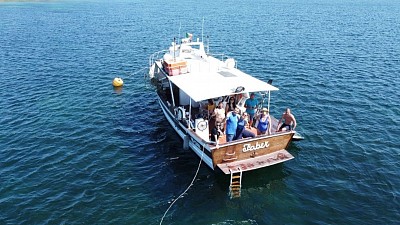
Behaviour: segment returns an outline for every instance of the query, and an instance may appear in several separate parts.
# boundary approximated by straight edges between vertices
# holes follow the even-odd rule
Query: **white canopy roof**
[[[170,81],[182,90],[196,102],[228,95],[250,92],[270,91],[279,90],[279,89],[267,83],[240,71],[240,70],[233,68],[229,69],[227,68],[222,70],[213,72],[194,73],[190,73],[173,76],[169,76]],[[244,87],[244,90],[240,92],[234,92],[239,87]]]

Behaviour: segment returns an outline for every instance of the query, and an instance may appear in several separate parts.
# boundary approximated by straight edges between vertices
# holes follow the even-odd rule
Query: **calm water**
[[[362,0],[322,1],[301,0],[247,1],[176,1],[133,0],[129,1],[67,1],[0,3],[0,177],[0,224],[158,224],[170,203],[186,189],[195,174],[199,159],[191,152],[182,150],[182,142],[168,125],[156,103],[155,96],[143,78],[143,72],[135,73],[147,66],[148,55],[168,46],[174,37],[187,31],[201,36],[201,21],[204,16],[204,34],[210,35],[210,51],[216,53],[226,53],[238,60],[238,67],[264,80],[272,79],[281,90],[272,95],[272,112],[276,117],[289,105],[297,118],[300,130],[306,137],[305,141],[292,144],[288,150],[297,158],[283,164],[244,174],[242,198],[230,200],[228,196],[228,178],[214,173],[203,164],[192,188],[174,205],[165,218],[164,224],[398,224],[400,220],[400,145],[398,141],[400,134],[400,1],[377,1]],[[114,90],[110,83],[115,76],[121,76],[126,84],[122,90]]]

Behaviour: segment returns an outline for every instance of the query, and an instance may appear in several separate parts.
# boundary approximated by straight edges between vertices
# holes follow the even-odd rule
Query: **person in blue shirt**
[[[251,130],[246,130],[246,126],[248,122],[248,113],[246,112],[244,112],[238,122],[238,124],[235,137],[234,136],[234,140],[243,139],[241,138],[255,137],[255,134],[250,131]]]
[[[229,142],[233,140],[236,134],[237,127],[238,125],[239,117],[238,112],[239,114],[239,110],[237,107],[226,119],[226,142]]]
[[[244,106],[246,109],[246,111],[249,115],[250,116],[249,120],[249,124],[250,128],[252,126],[254,117],[256,113],[256,110],[258,103],[257,99],[255,99],[255,95],[256,94],[252,93],[250,94],[250,98],[246,100]]]

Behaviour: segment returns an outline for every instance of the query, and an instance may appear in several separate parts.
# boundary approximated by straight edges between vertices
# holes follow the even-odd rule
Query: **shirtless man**
[[[290,108],[286,108],[286,110],[283,114],[281,119],[279,120],[278,125],[282,122],[283,122],[282,124],[277,131],[282,131],[282,128],[289,127],[289,130],[295,130],[297,123],[295,118],[293,114],[291,114],[291,112]]]

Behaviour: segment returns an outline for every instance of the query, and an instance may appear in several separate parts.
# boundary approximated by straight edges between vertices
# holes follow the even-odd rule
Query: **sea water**
[[[0,1],[0,224],[158,224],[167,208],[187,188],[194,176],[200,160],[195,154],[182,148],[183,143],[168,124],[156,102],[156,96],[144,77],[151,53],[167,48],[174,38],[183,37],[187,31],[209,42],[210,52],[227,54],[237,60],[238,68],[265,81],[271,79],[280,90],[271,94],[271,113],[278,118],[286,107],[290,107],[298,122],[298,129],[306,138],[287,147],[296,159],[281,164],[244,174],[241,199],[230,199],[228,195],[229,177],[213,172],[203,163],[192,187],[176,202],[163,220],[164,224],[397,224],[400,220],[400,147],[398,143],[400,119],[400,2],[393,0],[351,0],[213,1],[156,1],[152,0],[88,1]],[[122,89],[114,89],[111,84],[114,77],[122,77],[125,84]]]

